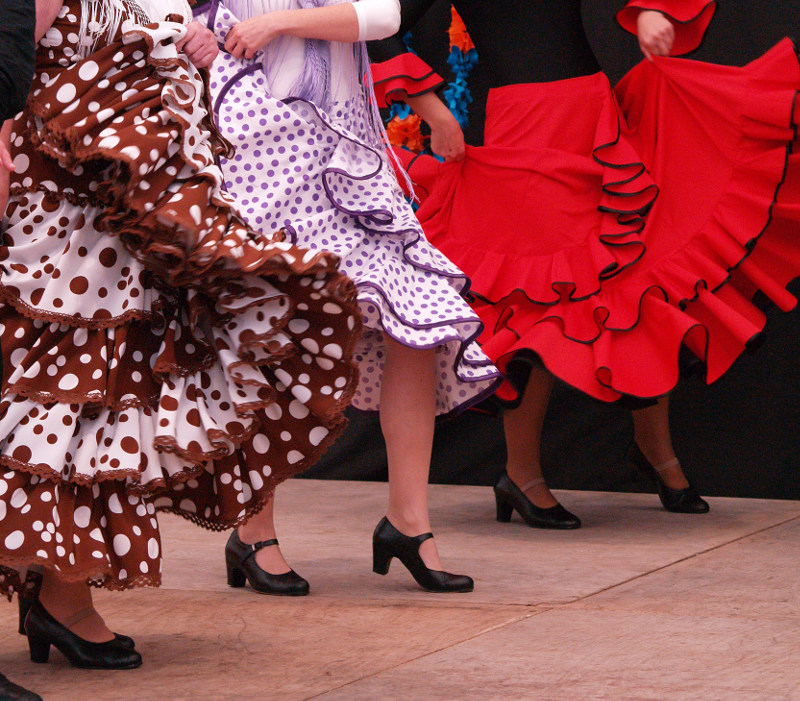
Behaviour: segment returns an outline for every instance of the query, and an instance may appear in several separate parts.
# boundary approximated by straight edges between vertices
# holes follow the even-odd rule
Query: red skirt
[[[439,165],[420,157],[413,162],[410,172],[424,198],[418,213],[428,238],[471,277],[476,309],[486,328],[480,340],[486,353],[505,374],[512,360],[534,353],[558,377],[596,398],[612,402],[622,396],[653,397],[669,393],[679,380],[679,354],[685,345],[704,363],[709,383],[723,374],[763,328],[766,317],[749,301],[759,289],[786,311],[798,302],[784,287],[800,273],[800,162],[792,153],[800,111],[795,97],[800,86],[800,69],[793,45],[786,40],[760,59],[741,69],[671,58],[642,62],[627,75],[613,94],[604,74],[548,83],[509,86],[491,91],[487,107],[485,147],[469,148],[463,163]],[[509,381],[498,392],[499,398],[514,403],[522,389]]]

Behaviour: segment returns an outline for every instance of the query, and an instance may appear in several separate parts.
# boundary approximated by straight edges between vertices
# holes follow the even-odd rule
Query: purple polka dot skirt
[[[475,342],[481,330],[480,321],[461,296],[468,284],[468,278],[427,241],[412,210],[402,194],[384,154],[365,142],[364,115],[356,114],[343,102],[327,113],[305,100],[271,98],[260,62],[238,60],[222,50],[212,69],[211,96],[221,133],[236,147],[235,157],[221,163],[228,191],[236,198],[239,209],[253,227],[268,233],[285,228],[299,246],[333,252],[342,259],[341,269],[357,284],[359,302],[364,318],[364,332],[355,354],[362,376],[352,404],[362,410],[378,410],[385,348],[384,334],[411,348],[436,348],[437,414],[444,415],[461,411],[493,392],[500,375]],[[221,44],[236,19],[222,4],[195,18],[213,27]]]

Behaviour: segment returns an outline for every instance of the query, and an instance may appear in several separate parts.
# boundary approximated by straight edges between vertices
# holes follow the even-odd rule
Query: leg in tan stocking
[[[632,412],[634,427],[635,442],[650,463],[654,467],[665,484],[672,489],[683,489],[688,488],[689,484],[678,462],[672,446],[669,422],[669,401],[667,397],[661,397],[655,405]]]
[[[277,538],[274,520],[274,495],[265,505],[262,511],[255,515],[243,525],[238,528],[238,535],[242,542],[249,545]],[[254,556],[259,567],[270,574],[283,574],[289,572],[291,568],[284,558],[278,545],[273,545],[259,550]]]
[[[108,629],[99,613],[94,609],[90,587],[84,582],[69,582],[61,579],[50,570],[44,574],[39,600],[44,608],[58,621],[84,640],[100,643],[114,639],[114,634]]]
[[[543,476],[541,464],[541,443],[542,429],[554,381],[552,375],[543,368],[535,368],[531,373],[521,404],[518,408],[505,411],[503,416],[507,451],[507,472],[510,478],[538,508],[549,508],[559,504],[547,485]]]
[[[398,343],[385,336],[386,344],[386,360],[382,379],[380,421],[387,450],[389,477],[389,500],[387,518],[402,534],[414,536],[431,530],[428,509],[428,483],[436,407],[434,362],[436,349],[425,350],[413,349]],[[435,570],[443,570],[434,539],[429,539],[422,543],[418,552],[426,566]]]

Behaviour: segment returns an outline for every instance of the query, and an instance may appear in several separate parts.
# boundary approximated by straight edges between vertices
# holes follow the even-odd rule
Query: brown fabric
[[[211,530],[235,526],[259,510],[279,482],[313,463],[338,434],[358,377],[351,354],[361,326],[353,283],[337,271],[338,261],[332,254],[310,252],[248,228],[224,191],[215,157],[229,149],[212,127],[202,75],[173,46],[184,30],[180,23],[164,22],[142,27],[123,22],[121,34],[81,60],[76,42],[81,1],[69,0],[40,46],[34,88],[27,109],[15,122],[12,140],[17,165],[0,254],[0,331],[4,358],[0,406],[0,510],[0,590],[10,595],[22,586],[17,569],[36,564],[59,571],[64,577],[116,589],[159,584],[161,568],[157,510],[173,511]]]

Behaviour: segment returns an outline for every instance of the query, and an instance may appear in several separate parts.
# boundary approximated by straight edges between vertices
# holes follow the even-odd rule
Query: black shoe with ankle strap
[[[19,633],[26,636],[25,625],[25,620],[29,611],[38,597],[38,589],[32,592],[28,591],[19,595]],[[135,649],[135,641],[130,637],[125,635],[114,633],[115,641],[121,645],[130,649]],[[93,612],[93,609],[85,609],[84,611]]]
[[[37,663],[45,663],[49,661],[50,647],[54,646],[65,656],[72,666],[84,669],[124,670],[138,668],[142,663],[142,659],[138,652],[122,645],[114,639],[107,642],[99,643],[86,640],[73,633],[68,626],[57,621],[43,606],[40,601],[36,599],[26,617],[25,626],[29,644],[31,660]]]
[[[650,463],[637,444],[633,442],[628,452],[628,458],[641,472],[657,482],[659,498],[665,510],[675,513],[696,514],[707,513],[710,509],[709,505],[692,486],[682,489],[671,488],[665,484],[660,473],[680,464],[677,457],[655,466]]]
[[[428,591],[440,593],[457,592],[471,592],[474,588],[474,581],[466,575],[455,575],[443,571],[428,569],[419,554],[420,544],[434,537],[432,533],[425,533],[415,536],[408,536],[402,533],[389,522],[388,518],[384,517],[375,529],[373,536],[373,572],[385,576],[388,572],[392,558],[398,558],[409,571],[420,586]]]
[[[545,483],[544,478],[537,478],[518,488],[505,470],[494,487],[497,511],[497,521],[505,523],[510,521],[513,511],[516,510],[525,522],[532,527],[550,529],[576,529],[581,527],[581,520],[560,504],[545,508],[536,506],[525,494],[526,490],[536,485]]]
[[[310,588],[308,581],[299,575],[294,570],[281,574],[272,574],[264,570],[258,565],[254,556],[260,550],[267,547],[279,545],[277,539],[261,541],[251,545],[242,542],[238,535],[238,531],[234,530],[229,538],[225,551],[228,582],[229,586],[239,588],[244,586],[247,581],[254,591],[263,594],[283,596],[299,596],[308,595]]]

